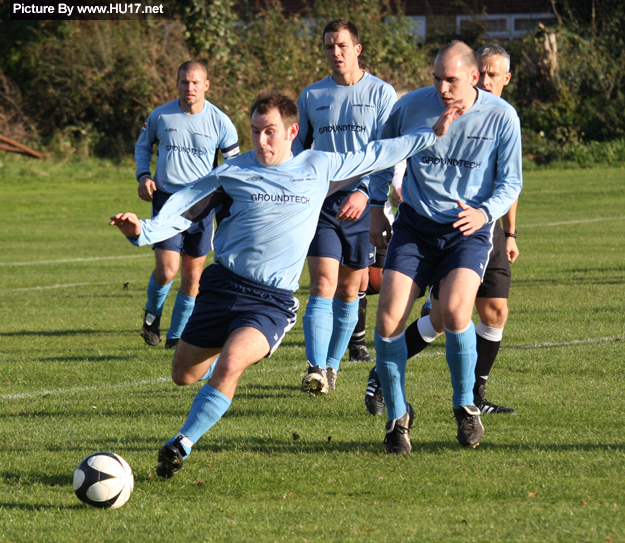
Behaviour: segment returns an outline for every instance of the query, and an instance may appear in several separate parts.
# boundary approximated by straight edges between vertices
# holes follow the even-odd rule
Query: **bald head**
[[[462,66],[469,71],[478,70],[478,63],[476,55],[473,49],[463,42],[456,40],[444,47],[438,52],[435,63],[439,61],[444,62],[456,62],[458,66]]]
[[[435,60],[433,74],[434,85],[445,108],[458,100],[462,100],[465,109],[469,109],[474,103],[478,92],[473,88],[477,85],[479,77],[478,66],[475,52],[463,42],[455,41],[440,50]]]

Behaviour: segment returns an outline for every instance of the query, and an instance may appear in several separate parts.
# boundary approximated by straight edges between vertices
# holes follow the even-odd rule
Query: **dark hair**
[[[250,108],[250,118],[256,112],[262,115],[266,114],[272,109],[277,108],[286,127],[299,122],[299,111],[295,100],[290,97],[272,89],[263,91],[256,96]]]
[[[354,23],[347,19],[334,19],[327,24],[324,29],[322,38],[325,44],[325,34],[332,32],[337,32],[341,30],[347,30],[350,34],[355,45],[360,43],[360,38],[358,29]]]
[[[177,76],[178,81],[182,72],[189,72],[194,70],[198,70],[202,72],[208,81],[208,75],[206,67],[200,62],[195,60],[191,60],[183,63],[178,69]]]
[[[477,58],[474,50],[461,40],[454,40],[447,45],[440,49],[436,57],[436,59],[443,57],[451,53],[456,53],[460,55],[463,65],[467,67],[470,70],[478,70],[478,65]]]

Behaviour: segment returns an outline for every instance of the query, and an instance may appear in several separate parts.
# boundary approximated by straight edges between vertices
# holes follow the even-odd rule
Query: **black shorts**
[[[477,293],[477,297],[484,298],[508,298],[511,282],[511,269],[506,250],[506,238],[498,220],[497,220],[493,234],[493,251],[490,257],[482,283]]]

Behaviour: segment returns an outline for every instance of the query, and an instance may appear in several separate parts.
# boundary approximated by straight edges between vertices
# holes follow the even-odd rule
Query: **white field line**
[[[59,284],[48,286],[41,286],[24,288],[4,289],[0,289],[0,292],[7,292],[28,291],[45,290],[49,289],[66,288],[75,287],[96,285],[113,284],[118,284],[121,282],[119,281],[111,282],[97,282],[91,283],[87,282],[79,283],[63,284]],[[131,283],[134,281],[122,282],[125,283]]]
[[[589,219],[584,219],[558,222],[537,224],[526,225],[522,224],[522,228],[532,228],[539,227],[558,226],[574,224],[578,224],[595,222],[608,221],[621,220],[625,219],[625,215],[620,217],[608,217]]]
[[[24,266],[50,264],[80,262],[87,262],[108,260],[141,258],[152,257],[153,259],[153,252],[137,255],[125,255],[101,257],[78,258],[68,259],[21,262],[0,262],[0,266]]]
[[[156,379],[126,382],[115,384],[105,384],[97,386],[75,387],[66,389],[48,390],[44,390],[27,393],[9,394],[0,396],[0,401],[8,400],[23,399],[52,395],[68,395],[85,392],[105,390],[131,388],[167,382],[171,382],[171,378],[156,378]]]
[[[0,396],[0,401],[18,400],[53,395],[70,395],[85,392],[106,390],[131,388],[162,383],[167,383],[172,382],[170,378],[162,377],[148,380],[134,381],[112,384],[105,384],[97,386],[80,387],[76,387],[64,389],[36,391],[27,393],[8,394]],[[613,341],[623,340],[625,338],[618,336],[613,337],[593,338],[582,340],[575,340],[563,342],[550,342],[531,345],[502,347],[502,349],[533,349],[565,347],[573,345],[603,343]],[[417,355],[417,359],[438,356],[444,356],[445,353],[426,351]],[[277,371],[284,372],[285,366],[278,368],[268,368],[260,367],[257,371],[267,372],[272,373]],[[299,364],[292,369],[302,369]]]

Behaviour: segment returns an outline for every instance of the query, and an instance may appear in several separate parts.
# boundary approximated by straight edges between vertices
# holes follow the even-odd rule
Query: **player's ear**
[[[511,79],[511,75],[512,75],[510,72],[506,74],[504,78],[504,86],[508,85]]]
[[[292,123],[288,129],[287,134],[289,141],[294,141],[294,140],[297,136],[299,132],[299,124],[297,123]]]
[[[476,69],[477,70],[472,70],[470,75],[471,79],[471,85],[475,87],[476,85],[477,87],[480,77],[480,72]]]
[[[207,79],[206,78],[205,85],[205,91],[206,93],[209,89],[210,85],[210,81]]]
[[[362,46],[361,44],[357,44],[355,45],[356,55],[359,56],[361,54],[362,50]]]

